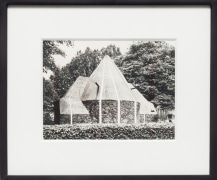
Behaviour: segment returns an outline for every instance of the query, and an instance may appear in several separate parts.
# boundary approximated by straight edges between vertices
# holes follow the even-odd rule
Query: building
[[[91,123],[91,124],[100,123],[106,124],[107,123],[125,123],[129,124],[140,123],[144,123],[148,116],[149,121],[156,115],[156,111],[153,105],[144,98],[141,93],[129,84],[128,83],[121,72],[109,56],[105,56],[103,59],[91,75],[90,77],[83,77],[79,76],[72,86],[71,86],[66,94],[55,104],[56,108],[55,114],[56,118],[55,123],[60,124]]]

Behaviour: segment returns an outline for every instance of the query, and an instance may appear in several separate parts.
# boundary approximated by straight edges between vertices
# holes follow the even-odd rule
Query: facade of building
[[[116,124],[124,123],[128,124],[141,123],[147,122],[152,120],[157,114],[155,109],[152,103],[148,102],[139,91],[135,89],[132,85],[127,82],[123,75],[114,62],[109,56],[105,56],[104,58],[93,72],[90,77],[83,77],[79,76],[72,86],[71,86],[66,94],[59,101],[56,105],[56,121],[55,119],[56,124],[67,124],[86,123],[91,124],[104,123],[102,124],[111,123],[118,123]]]

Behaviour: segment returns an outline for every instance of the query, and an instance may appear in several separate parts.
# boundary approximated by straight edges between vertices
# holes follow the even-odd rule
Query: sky
[[[62,57],[61,55],[53,55],[53,56],[55,63],[58,67],[62,67],[69,63],[70,62],[72,58],[76,56],[77,52],[81,50],[83,52],[85,51],[86,47],[88,47],[93,50],[96,49],[100,50],[101,48],[106,47],[111,44],[115,45],[115,46],[120,48],[121,53],[124,54],[128,51],[130,46],[137,41],[130,40],[132,41],[127,40],[117,41],[108,41],[104,40],[98,41],[91,40],[93,41],[78,40],[80,41],[74,41],[74,47],[68,47],[65,45],[59,45],[58,47],[61,49],[66,53],[66,57]],[[175,41],[173,40],[169,41],[164,41],[171,45],[175,46]]]

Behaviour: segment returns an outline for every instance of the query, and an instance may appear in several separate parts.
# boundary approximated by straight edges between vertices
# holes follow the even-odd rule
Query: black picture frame
[[[138,180],[142,179],[153,180],[182,180],[180,179],[189,180],[217,180],[217,111],[216,109],[217,105],[217,0],[1,0],[0,5],[0,96],[0,164],[0,178],[3,180],[8,179],[6,180],[35,179],[39,180],[56,179],[60,179],[64,180],[73,179],[83,179],[87,180],[98,179],[134,179]],[[10,5],[47,5],[51,6],[56,5],[81,5],[90,6],[94,5],[99,6],[121,6],[119,5],[128,6],[137,6],[141,5],[160,6],[171,5],[179,6],[183,5],[187,6],[191,6],[206,5],[211,7],[211,62],[210,67],[211,71],[210,76],[211,80],[210,93],[210,175],[166,175],[160,176],[160,175],[130,176],[51,176],[12,176],[8,175],[7,148],[7,7]]]

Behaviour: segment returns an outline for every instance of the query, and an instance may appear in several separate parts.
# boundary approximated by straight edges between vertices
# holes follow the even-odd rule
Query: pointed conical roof
[[[120,100],[135,101],[135,100],[130,89],[126,80],[114,62],[109,56],[105,56],[98,66],[91,75],[89,80],[87,84],[81,97],[82,102],[83,101],[88,100],[100,100],[98,99],[105,100]],[[93,87],[93,84],[94,85],[98,86],[97,87],[96,91]]]
[[[86,108],[83,104],[81,100],[80,100],[82,93],[83,95],[84,89],[86,85],[90,78],[86,77],[79,76],[66,93],[60,100],[60,113],[63,114],[89,114],[88,110]]]
[[[128,83],[128,85],[131,90],[133,95],[136,100],[136,101],[140,103],[140,114],[155,114],[157,113],[155,108],[154,105],[145,98],[131,83]]]
[[[86,77],[79,76],[69,89],[65,94],[63,97],[68,98],[70,97],[71,98],[75,100],[80,100],[80,98],[83,93],[85,87],[89,79],[90,78]]]

